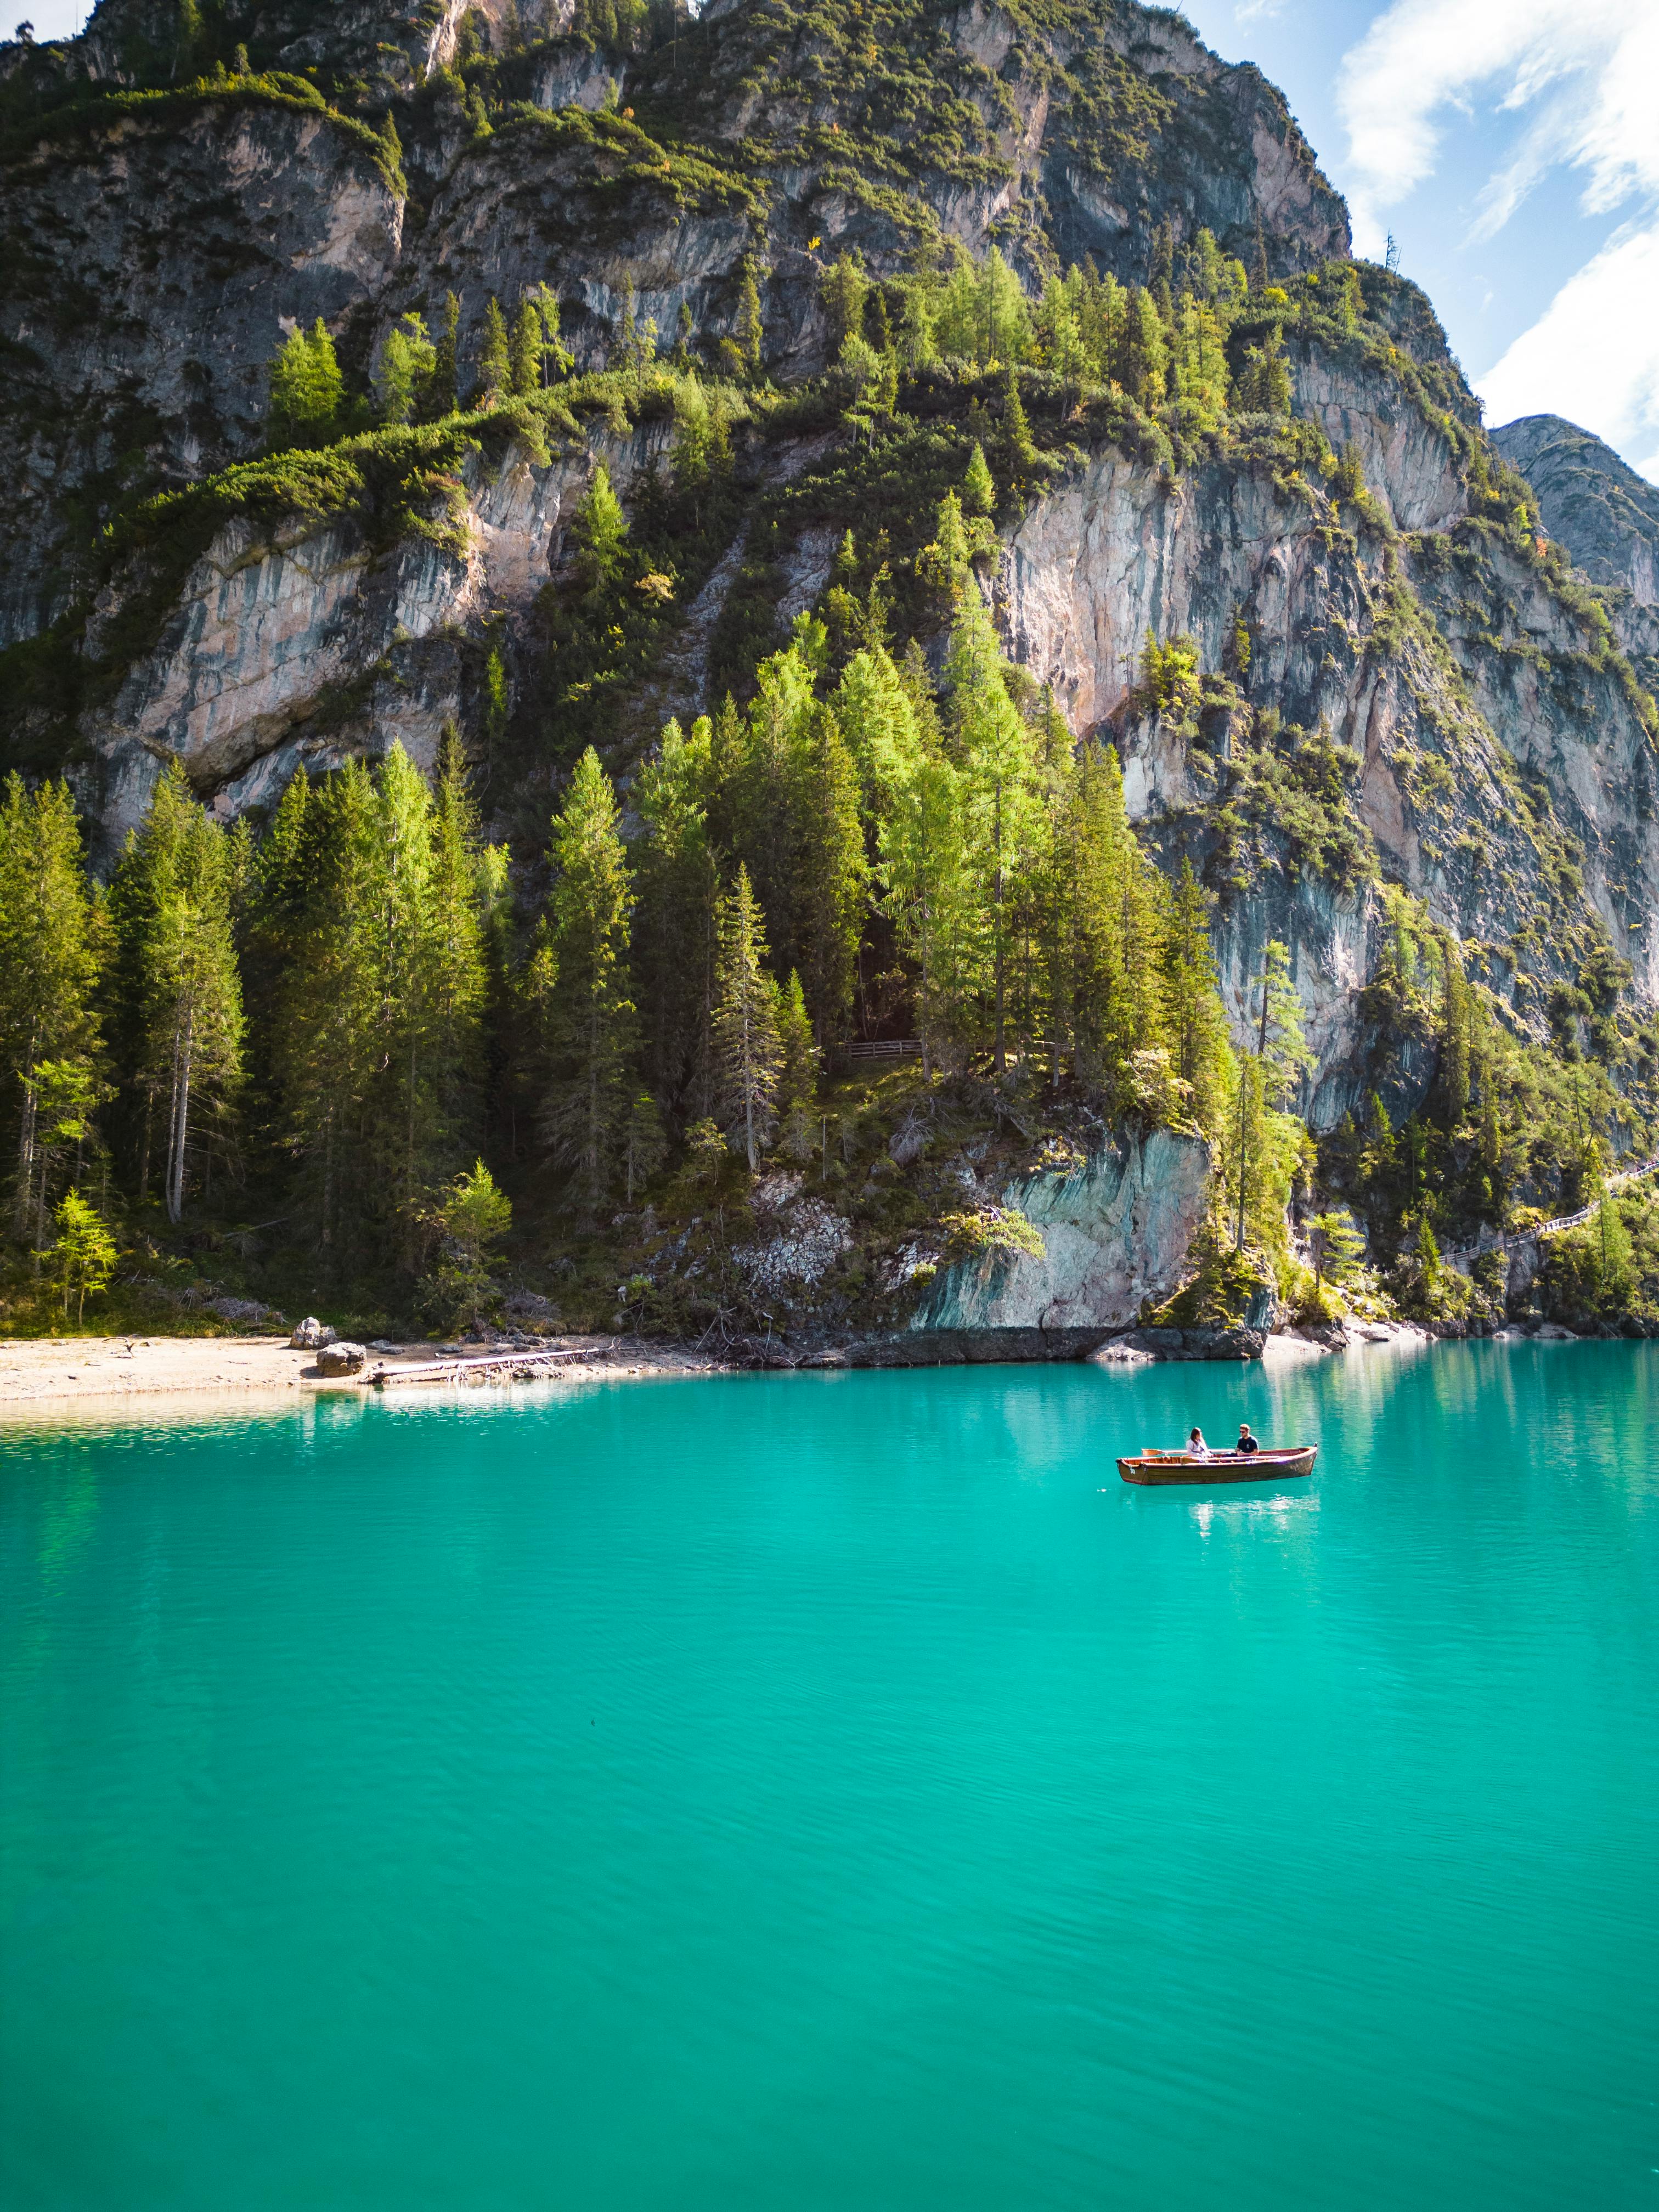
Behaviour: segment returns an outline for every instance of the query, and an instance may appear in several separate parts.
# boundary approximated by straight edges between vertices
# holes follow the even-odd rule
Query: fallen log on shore
[[[531,1379],[574,1364],[592,1362],[603,1355],[596,1346],[580,1346],[538,1352],[512,1351],[453,1358],[396,1367],[381,1364],[366,1378],[369,1386],[382,1389],[395,1383],[412,1382],[428,1383],[474,1379],[483,1382],[506,1382]]]

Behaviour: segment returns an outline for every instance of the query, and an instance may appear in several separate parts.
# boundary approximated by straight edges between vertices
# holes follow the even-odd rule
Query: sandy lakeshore
[[[361,1375],[342,1377],[319,1375],[313,1352],[293,1349],[285,1337],[173,1338],[154,1336],[29,1340],[0,1343],[0,1413],[47,1402],[103,1406],[142,1397],[148,1406],[161,1399],[207,1394],[285,1399],[321,1392],[361,1392],[376,1370],[423,1366],[438,1356],[434,1346],[414,1344],[386,1354],[372,1353]],[[596,1358],[557,1371],[558,1379],[692,1371],[713,1364],[611,1340],[567,1340],[592,1346]],[[484,1359],[489,1347],[468,1346],[463,1357]]]

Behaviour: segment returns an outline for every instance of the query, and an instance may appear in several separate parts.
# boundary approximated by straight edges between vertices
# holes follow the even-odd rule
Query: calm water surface
[[[1021,1370],[600,1386],[563,1398],[330,1406],[216,1425],[0,1431],[0,2199],[10,2212],[1006,2212],[1659,2207],[1659,1347],[1583,1345],[1365,1353],[1279,1376],[1224,1369]],[[1128,1490],[1110,1455],[1248,1415],[1267,1435],[1321,1442],[1319,1474],[1293,1493]]]

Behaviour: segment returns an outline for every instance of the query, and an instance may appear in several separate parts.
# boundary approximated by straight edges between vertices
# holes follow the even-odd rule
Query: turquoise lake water
[[[1624,2208],[1659,2203],[1659,1346],[1470,1346],[1358,1354],[1281,1375],[1233,1368],[1025,1369],[596,1385],[569,1395],[334,1405],[213,1424],[0,1430],[0,2200],[9,2212],[985,2212]],[[1122,1486],[1112,1455],[1249,1415],[1264,1435],[1322,1444],[1311,1484],[1204,1494]]]

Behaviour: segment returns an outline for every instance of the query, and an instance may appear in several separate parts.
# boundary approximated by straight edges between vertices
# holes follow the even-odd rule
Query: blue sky
[[[1228,60],[1254,60],[1284,91],[1328,175],[1350,200],[1357,252],[1380,257],[1388,230],[1397,238],[1402,270],[1428,291],[1493,424],[1530,412],[1556,411],[1595,431],[1644,474],[1659,481],[1659,0],[1189,0],[1184,10],[1207,43]]]
[[[1397,238],[1402,270],[1428,291],[1493,424],[1539,410],[1560,413],[1596,432],[1644,473],[1659,482],[1659,0],[1188,0],[1184,10],[1208,44],[1230,61],[1253,60],[1283,89],[1328,174],[1350,200],[1358,252],[1381,258],[1387,232]],[[70,35],[86,15],[78,0],[40,0],[30,11],[40,39]]]

